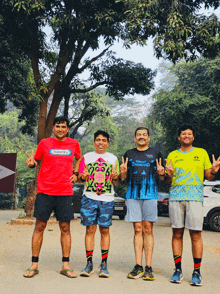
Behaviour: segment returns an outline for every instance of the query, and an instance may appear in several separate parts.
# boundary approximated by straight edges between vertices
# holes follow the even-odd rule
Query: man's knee
[[[38,233],[43,233],[46,227],[47,223],[48,222],[44,221],[37,219],[36,222],[35,226],[35,230],[34,231]]]
[[[59,222],[59,223],[61,234],[70,234],[70,222]]]
[[[100,227],[100,231],[101,235],[105,236],[109,235],[109,227]]]
[[[202,238],[202,232],[200,231],[191,230],[189,231],[191,239],[191,240],[195,242],[198,241],[200,241]]]
[[[143,228],[143,234],[146,235],[153,235],[153,223],[144,221]]]
[[[181,229],[177,228],[179,229],[173,228],[173,239],[180,240],[184,239],[183,238],[184,230],[184,228],[179,228]]]
[[[138,236],[139,235],[143,235],[143,226],[141,222],[138,222],[134,223],[134,234]]]
[[[94,225],[91,225],[93,226],[87,226],[86,229],[86,235],[94,235],[96,231],[96,227],[98,226]]]

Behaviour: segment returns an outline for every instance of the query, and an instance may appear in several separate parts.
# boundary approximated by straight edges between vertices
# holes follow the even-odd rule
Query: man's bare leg
[[[94,243],[95,235],[97,227],[96,223],[95,225],[89,226],[86,227],[85,244],[86,251],[90,251],[94,250]]]
[[[60,220],[59,225],[61,233],[61,244],[63,257],[68,257],[70,256],[71,244],[70,224],[70,221],[62,222]],[[63,263],[62,270],[70,269],[69,262],[70,261],[64,261]],[[71,277],[75,277],[78,275],[73,271],[68,271],[68,275]]]
[[[142,265],[143,248],[144,244],[143,233],[143,223],[141,222],[135,222],[133,223],[134,231],[134,246],[135,256],[136,264],[141,265]]]
[[[110,244],[110,238],[109,227],[99,227],[100,232],[101,236],[101,243],[100,241],[101,246],[101,250],[109,250]]]
[[[35,229],[34,230],[32,238],[32,256],[39,257],[39,255],[43,240],[43,234],[47,224],[47,221],[43,221],[38,219],[36,219]],[[26,277],[30,277],[34,275],[34,271],[25,271],[24,276]],[[38,270],[38,262],[32,262],[31,269],[35,269]]]
[[[144,245],[145,256],[146,262],[146,266],[151,266],[153,251],[154,245],[153,228],[153,223],[148,221],[143,221],[143,227]]]
[[[184,228],[173,228],[172,245],[173,255],[177,255],[182,256],[183,244],[183,238],[184,232]]]
[[[199,231],[190,230],[190,235],[192,243],[192,254],[194,258],[202,258],[203,252],[203,248],[202,233],[203,232]]]

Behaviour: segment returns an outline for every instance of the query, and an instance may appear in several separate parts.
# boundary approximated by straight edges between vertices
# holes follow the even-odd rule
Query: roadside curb
[[[36,219],[26,219],[12,218],[10,224],[13,225],[32,225],[36,223]],[[55,219],[49,219],[47,223],[48,224],[59,224],[59,222]],[[78,218],[75,218],[71,221],[73,221]]]
[[[36,219],[26,219],[12,218],[10,223],[13,225],[32,225],[36,223]],[[59,222],[54,219],[49,219],[51,220],[48,220],[47,224],[58,224]]]

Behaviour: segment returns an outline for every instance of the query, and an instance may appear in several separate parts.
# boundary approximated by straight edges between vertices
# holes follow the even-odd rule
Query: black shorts
[[[40,220],[47,221],[54,210],[57,221],[69,221],[73,219],[74,219],[73,199],[73,195],[63,196],[59,196],[47,195],[42,193],[38,193],[36,197],[34,212],[33,216],[38,219]]]

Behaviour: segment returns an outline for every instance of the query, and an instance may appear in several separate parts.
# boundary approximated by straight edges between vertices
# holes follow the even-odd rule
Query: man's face
[[[59,140],[60,141],[64,140],[69,130],[68,126],[67,128],[67,123],[65,122],[61,122],[63,123],[57,123],[53,126],[53,130],[55,139]]]
[[[105,153],[108,146],[109,146],[109,142],[108,142],[107,138],[100,134],[100,135],[97,136],[94,142],[94,146],[95,146],[97,154],[98,153]]]
[[[150,136],[148,135],[148,131],[144,129],[142,130],[138,130],[134,138],[135,143],[136,141],[137,146],[144,147],[146,146],[147,147],[150,140]]]
[[[187,129],[183,131],[182,130],[179,137],[178,138],[181,144],[181,145],[186,146],[191,146],[194,140],[194,138],[193,131],[191,129]]]

